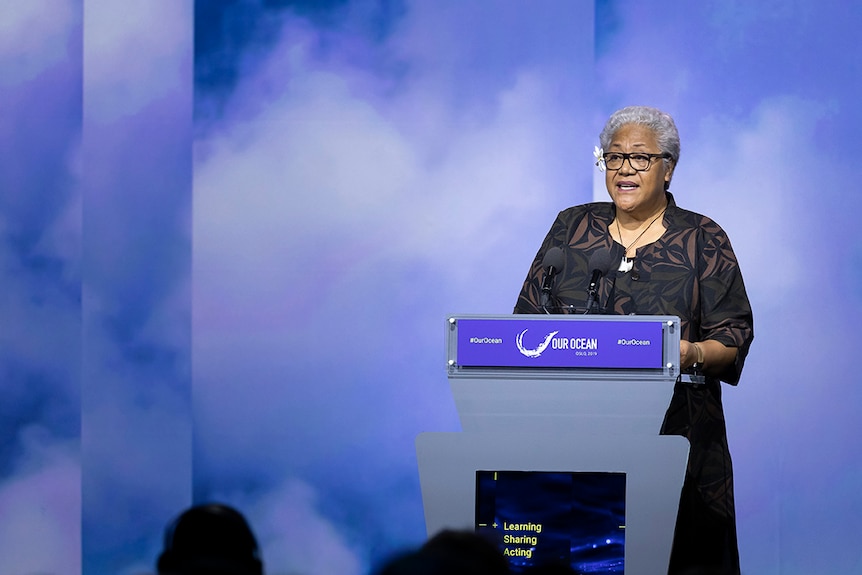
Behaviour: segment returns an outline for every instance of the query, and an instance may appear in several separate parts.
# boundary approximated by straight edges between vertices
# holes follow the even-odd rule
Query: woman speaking
[[[627,107],[612,114],[600,135],[601,149],[596,148],[597,167],[605,172],[605,182],[611,201],[590,203],[561,210],[541,246],[524,283],[514,313],[586,313],[674,315],[681,319],[680,366],[685,374],[700,376],[697,383],[677,382],[660,433],[686,436],[690,443],[689,459],[681,497],[668,573],[739,573],[731,462],[726,436],[720,381],[736,385],[753,336],[753,318],[739,266],[729,240],[722,228],[708,217],[678,207],[668,189],[680,155],[679,135],[672,117],[655,108]],[[560,259],[551,295],[545,282],[546,256]],[[604,275],[589,295],[588,288],[597,265]]]

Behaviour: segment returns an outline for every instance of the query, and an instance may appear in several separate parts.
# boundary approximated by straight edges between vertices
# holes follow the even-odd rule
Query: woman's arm
[[[700,364],[700,369],[703,373],[716,375],[723,373],[726,368],[735,362],[738,349],[734,347],[729,347],[715,340],[709,340],[690,342],[684,340],[680,342],[680,366],[683,370],[688,369],[696,363]]]

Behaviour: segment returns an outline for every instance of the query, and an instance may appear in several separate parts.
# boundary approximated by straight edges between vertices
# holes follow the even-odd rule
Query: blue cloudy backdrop
[[[270,574],[364,574],[384,556],[425,537],[413,440],[419,432],[460,428],[445,376],[444,319],[447,313],[508,313],[543,235],[559,209],[605,196],[591,152],[607,114],[632,102],[658,106],[677,118],[683,150],[672,188],[680,205],[710,215],[728,231],[740,260],[755,313],[756,338],[740,385],[724,393],[734,463],[743,571],[754,574],[852,573],[862,568],[856,525],[862,506],[862,454],[856,417],[861,403],[854,336],[862,312],[860,210],[852,152],[859,130],[862,51],[854,40],[862,8],[839,0],[668,2],[542,0],[538,2],[220,0],[200,1],[0,0],[0,339],[0,573],[143,573],[152,571],[163,525],[191,501],[222,499],[245,510],[258,534]]]

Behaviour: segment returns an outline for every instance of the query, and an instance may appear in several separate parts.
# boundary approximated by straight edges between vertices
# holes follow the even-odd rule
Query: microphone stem
[[[599,269],[593,270],[591,281],[588,286],[588,297],[584,314],[589,314],[593,313],[593,309],[596,305],[596,301],[598,296],[598,286],[603,274]]]

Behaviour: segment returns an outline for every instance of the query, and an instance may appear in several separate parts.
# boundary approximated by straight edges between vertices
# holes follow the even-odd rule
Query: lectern
[[[688,452],[686,438],[658,434],[679,373],[680,323],[676,316],[536,315],[463,315],[446,319],[447,374],[462,426],[462,432],[427,432],[417,436],[416,447],[427,532],[430,536],[445,528],[491,530],[516,573],[541,562],[568,562],[577,572],[657,575],[666,572]]]

